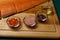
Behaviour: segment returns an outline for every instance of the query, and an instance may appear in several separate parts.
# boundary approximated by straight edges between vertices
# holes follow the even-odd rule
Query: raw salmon
[[[44,2],[48,0],[23,0],[25,1],[19,0],[15,0],[14,3],[15,1],[15,5],[17,12],[23,11],[27,9],[32,8],[34,6]]]
[[[34,6],[42,3],[47,1],[49,0],[0,0],[0,9],[1,17],[5,17],[19,12],[26,10],[33,7]]]
[[[5,17],[10,15],[16,13],[16,11],[15,7],[13,3],[13,1],[11,1],[7,0],[9,1],[5,0],[7,1],[3,0],[1,2],[0,0],[0,5],[1,17]]]

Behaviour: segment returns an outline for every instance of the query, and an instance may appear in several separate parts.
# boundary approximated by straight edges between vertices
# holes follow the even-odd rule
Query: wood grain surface
[[[60,38],[60,26],[56,13],[52,0],[50,1],[48,2],[50,3],[46,2],[42,4],[38,5],[37,5],[34,7],[30,9],[24,11],[24,12],[13,15],[6,18],[2,18],[0,21],[0,36],[3,37],[23,37],[27,38],[25,37],[30,38],[30,37],[33,38]],[[43,6],[51,6],[53,9],[53,15],[48,15],[48,21],[47,19],[46,23],[39,23],[37,24],[37,28],[35,29],[31,29],[26,26],[23,21],[23,19],[25,16],[29,16],[30,15],[34,16],[35,19],[35,13],[38,11],[40,11],[40,8]],[[20,28],[16,30],[12,29],[7,25],[6,20],[11,17],[19,17],[21,20],[22,25],[21,28]]]

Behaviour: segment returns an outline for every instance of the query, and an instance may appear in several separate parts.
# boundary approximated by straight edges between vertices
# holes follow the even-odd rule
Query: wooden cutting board
[[[24,11],[24,12],[13,15],[6,18],[2,18],[0,21],[0,37],[26,37],[30,38],[28,37],[35,38],[59,38],[60,36],[60,26],[56,13],[56,11],[53,4],[52,0],[50,1],[48,2],[50,3],[46,2],[42,4],[37,5],[30,9]],[[40,11],[41,6],[51,6],[53,9],[54,14],[52,15],[48,15],[48,19],[46,23],[39,23],[37,24],[37,28],[33,29],[27,28],[28,27],[24,24],[23,19],[25,16],[29,16],[30,15],[34,16],[35,19],[35,13],[38,11]],[[22,25],[21,28],[20,28],[17,30],[12,29],[7,25],[6,20],[11,17],[19,17],[21,20]]]

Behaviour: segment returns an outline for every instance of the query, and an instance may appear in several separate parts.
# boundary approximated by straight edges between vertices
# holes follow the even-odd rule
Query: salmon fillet
[[[49,0],[0,0],[0,9],[1,17],[0,18],[3,17],[4,17],[17,13],[25,10],[33,7],[34,6],[42,3],[47,1]]]
[[[5,0],[7,1],[2,0],[1,2],[0,0],[0,5],[1,17],[5,17],[10,15],[16,13],[16,11],[15,7],[13,3],[13,1],[7,0],[9,1]]]
[[[14,1],[17,12],[20,12],[30,8],[34,6],[47,1],[48,0],[16,0]]]

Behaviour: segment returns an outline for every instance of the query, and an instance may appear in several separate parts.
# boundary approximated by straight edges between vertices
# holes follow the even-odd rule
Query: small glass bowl
[[[44,12],[37,12],[36,15],[36,20],[38,20],[40,22],[45,22],[48,18],[47,14]]]

